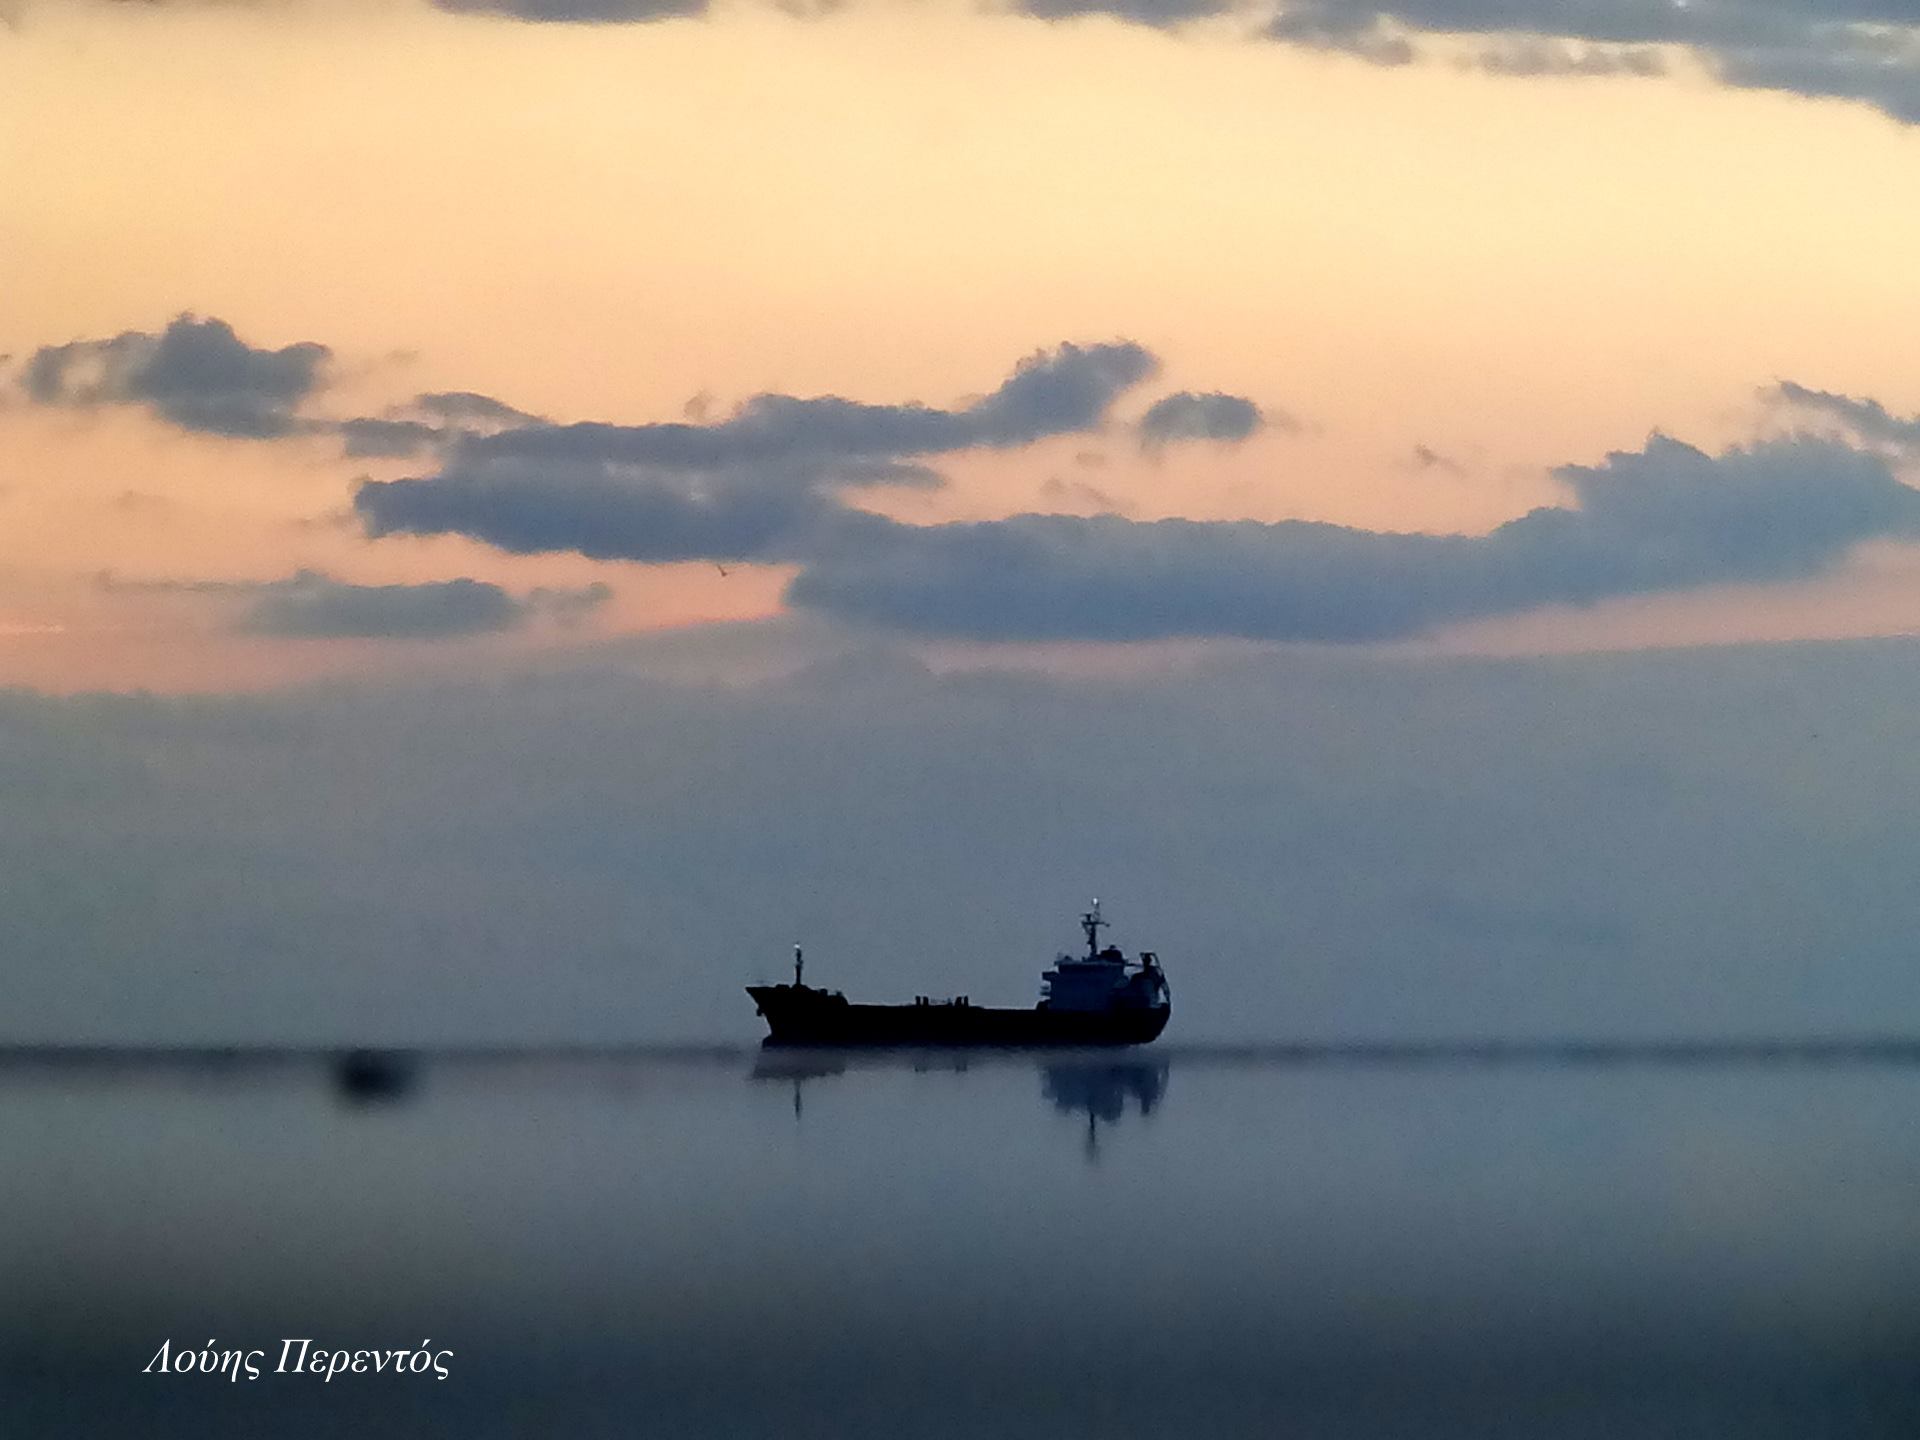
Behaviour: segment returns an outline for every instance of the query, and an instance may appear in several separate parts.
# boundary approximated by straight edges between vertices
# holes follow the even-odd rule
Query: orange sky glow
[[[382,415],[419,391],[476,391],[557,421],[655,422],[723,415],[761,391],[953,407],[997,387],[1022,357],[1066,342],[1137,341],[1162,365],[1093,431],[927,457],[943,487],[865,492],[857,503],[919,526],[1037,512],[1333,523],[1368,530],[1476,534],[1567,495],[1551,469],[1638,447],[1656,429],[1712,451],[1781,429],[1761,389],[1784,379],[1920,410],[1910,354],[1919,327],[1920,132],[1861,105],[1719,88],[1680,61],[1662,78],[1494,77],[1440,62],[1397,68],[1245,39],[1223,22],[1168,32],[1097,18],[1051,24],[942,0],[860,0],[813,20],[741,3],[702,19],[623,26],[534,25],[433,11],[410,0],[255,4],[27,4],[0,37],[0,243],[9,281],[0,327],[0,682],[50,689],[242,689],[335,675],[469,667],[636,633],[778,615],[793,565],[515,555],[458,535],[369,539],[351,509],[356,482],[421,474],[431,459],[350,457],[325,433],[266,440],[187,432],[137,405],[33,405],[18,378],[38,347],[162,328],[179,313],[219,317],[254,347],[325,343],[328,382],[302,412],[335,419]],[[1445,627],[1401,648],[1501,653],[1885,633],[1920,628],[1920,551],[1886,541],[1822,576],[1544,609]],[[195,582],[269,585],[306,570],[360,585],[407,586],[471,576],[519,595],[605,584],[612,596],[583,617],[541,613],[503,633],[440,641],[241,633],[233,595]],[[1172,390],[1229,391],[1285,419],[1242,442],[1142,447],[1128,426]]]

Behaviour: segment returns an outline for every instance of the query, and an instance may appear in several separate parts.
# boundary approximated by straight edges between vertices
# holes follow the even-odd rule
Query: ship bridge
[[[1110,923],[1101,918],[1099,900],[1079,920],[1087,939],[1087,953],[1080,957],[1058,954],[1052,967],[1042,973],[1040,1008],[1053,1011],[1103,1012],[1118,1009],[1147,1009],[1166,1004],[1170,995],[1155,953],[1142,951],[1137,961],[1130,962],[1117,946],[1099,947],[1098,930]]]

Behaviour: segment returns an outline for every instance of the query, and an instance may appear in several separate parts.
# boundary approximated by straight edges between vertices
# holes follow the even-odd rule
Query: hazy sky
[[[686,0],[0,0],[0,683],[23,687],[0,730],[15,859],[9,954],[35,956],[19,1034],[270,1029],[593,1029],[610,994],[664,987],[648,1033],[713,1034],[738,1018],[733,970],[809,925],[865,980],[935,889],[951,885],[977,994],[1021,994],[1086,891],[1116,888],[1166,954],[1224,946],[1241,959],[1175,984],[1210,1031],[1870,1024],[1900,993],[1910,925],[1898,888],[1910,652],[1838,644],[1920,628],[1920,384],[1910,371],[1920,320],[1920,11],[1885,0],[1348,3],[1344,0],[856,0],[818,5]],[[1289,1004],[1248,1010],[1246,956],[1278,934]],[[1806,685],[1853,718],[1840,740],[1801,709]],[[1742,655],[1685,648],[1746,640],[1821,643]],[[54,696],[135,690],[205,697],[166,703]],[[1833,795],[1878,806],[1880,842]],[[484,976],[457,1014],[432,997]]]
[[[740,984],[783,977],[795,941],[807,944],[809,978],[877,999],[946,992],[1023,1005],[1089,896],[1102,895],[1122,945],[1159,950],[1172,978],[1179,1040],[1458,1036],[1879,1034],[1913,1028],[1913,935],[1920,930],[1920,669],[1911,640],[1532,659],[1218,656],[1167,665],[1149,677],[927,672],[908,655],[863,648],[745,687],[635,676],[660,655],[477,682],[355,685],[222,699],[0,696],[0,952],[8,956],[2,1038],[750,1040],[760,1029]],[[799,649],[819,638],[773,633],[766,645]]]

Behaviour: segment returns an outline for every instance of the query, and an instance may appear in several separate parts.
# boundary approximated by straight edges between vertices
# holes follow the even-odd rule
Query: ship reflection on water
[[[39,1440],[108,1436],[671,1436],[675,1440],[1263,1439],[1280,1432],[1344,1440],[1573,1440],[1654,1434],[1716,1440],[1909,1440],[1920,1431],[1920,1046],[1604,1047],[1560,1045],[1071,1052],[572,1051],[0,1052],[0,1293],[0,1429]],[[454,1355],[447,1383],[241,1383],[140,1373],[160,1342],[273,1345],[286,1335],[331,1345],[445,1345]],[[1150,1337],[1149,1364],[1118,1363],[1115,1336]]]
[[[1170,1067],[1168,1060],[1117,1062],[1107,1061],[1078,1064],[1049,1063],[1042,1067],[1043,1094],[1059,1111],[1084,1113],[1091,1122],[1117,1123],[1123,1118],[1130,1100],[1140,1117],[1150,1116],[1166,1091]]]
[[[789,1084],[795,1120],[804,1118],[807,1086],[812,1083],[845,1075],[851,1067],[903,1069],[916,1074],[945,1073],[959,1075],[982,1065],[1033,1067],[1039,1071],[1042,1098],[1060,1113],[1085,1117],[1083,1152],[1090,1164],[1099,1160],[1100,1127],[1120,1124],[1130,1106],[1140,1118],[1150,1117],[1166,1092],[1172,1063],[1166,1058],[1113,1059],[1110,1052],[1078,1053],[958,1050],[918,1050],[867,1052],[768,1049],[759,1051],[748,1076],[755,1082]]]
[[[1085,1114],[1086,1122],[1084,1154],[1090,1164],[1099,1157],[1099,1125],[1116,1126],[1126,1114],[1129,1101],[1142,1119],[1151,1115],[1166,1091],[1171,1063],[1165,1060],[1097,1060],[1079,1064],[1055,1063],[1042,1066],[1043,1095],[1061,1112]]]

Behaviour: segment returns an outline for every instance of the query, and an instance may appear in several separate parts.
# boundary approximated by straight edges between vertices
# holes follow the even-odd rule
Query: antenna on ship
[[[1086,935],[1088,946],[1088,959],[1097,958],[1097,932],[1100,927],[1111,925],[1101,918],[1099,898],[1094,897],[1091,909],[1080,917],[1080,923]]]
[[[802,984],[803,964],[804,965],[802,947],[796,943],[794,947],[794,984],[796,988],[800,988]]]

